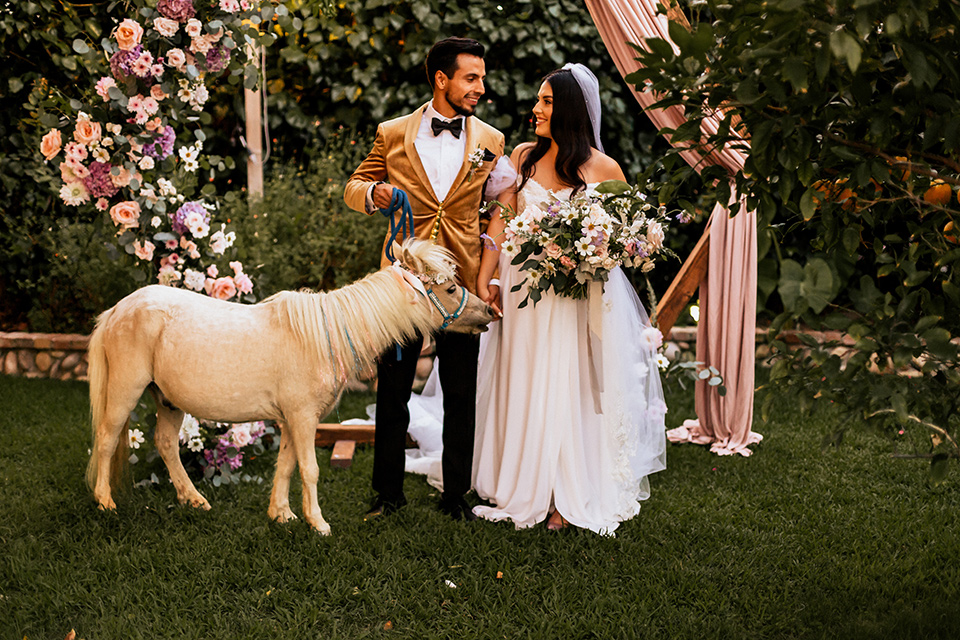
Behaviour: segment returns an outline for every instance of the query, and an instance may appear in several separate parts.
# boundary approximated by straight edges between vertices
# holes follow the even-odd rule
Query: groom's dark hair
[[[456,37],[451,37],[436,42],[427,54],[425,66],[431,87],[434,86],[436,72],[441,71],[447,76],[452,78],[458,68],[457,58],[461,54],[466,54],[483,58],[485,51],[484,46],[477,41],[472,39]]]

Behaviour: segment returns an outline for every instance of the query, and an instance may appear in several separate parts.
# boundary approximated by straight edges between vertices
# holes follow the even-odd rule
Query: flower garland
[[[203,108],[209,97],[208,84],[227,73],[236,84],[244,77],[248,60],[242,45],[258,43],[263,39],[254,25],[276,11],[271,4],[242,0],[159,0],[153,8],[144,2],[135,19],[126,17],[102,43],[111,74],[97,79],[90,104],[70,100],[57,126],[48,130],[41,140],[40,151],[48,161],[57,161],[60,171],[59,198],[70,207],[92,207],[108,215],[117,232],[117,241],[155,281],[168,286],[181,286],[220,299],[253,301],[254,284],[241,263],[229,259],[228,252],[235,243],[235,234],[213,220],[217,209],[213,184],[199,189],[199,170],[214,172],[234,165],[232,159],[204,155]],[[73,48],[82,53],[88,51],[84,41],[76,41]]]

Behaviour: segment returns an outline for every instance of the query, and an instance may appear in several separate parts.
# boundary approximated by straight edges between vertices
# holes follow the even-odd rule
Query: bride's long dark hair
[[[544,79],[551,87],[553,95],[553,109],[550,121],[550,133],[558,148],[555,169],[562,184],[573,188],[574,193],[586,188],[586,184],[579,172],[580,168],[591,156],[591,149],[596,147],[593,131],[583,94],[571,71],[560,68],[548,74]],[[538,136],[535,145],[525,156],[520,166],[521,183],[517,188],[518,192],[535,173],[535,164],[550,150],[551,138]]]

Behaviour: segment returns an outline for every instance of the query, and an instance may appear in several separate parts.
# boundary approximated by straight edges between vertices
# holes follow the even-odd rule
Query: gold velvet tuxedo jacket
[[[504,136],[496,129],[473,116],[465,118],[463,133],[466,137],[465,152],[460,170],[444,201],[439,200],[434,193],[414,144],[427,103],[412,113],[380,124],[372,150],[346,183],[344,194],[345,203],[354,210],[365,212],[367,191],[372,183],[384,181],[406,192],[413,214],[415,236],[422,239],[431,239],[451,251],[459,264],[458,281],[470,291],[475,294],[482,246],[480,237],[479,210],[485,181],[504,151]],[[478,148],[492,158],[479,164],[469,179],[472,167],[467,157]],[[381,267],[389,263],[382,252]],[[384,225],[389,233],[389,224],[384,220]]]

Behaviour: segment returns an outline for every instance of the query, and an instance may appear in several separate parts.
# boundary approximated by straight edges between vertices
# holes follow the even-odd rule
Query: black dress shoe
[[[390,499],[386,499],[379,496],[374,500],[364,517],[364,521],[368,521],[380,518],[391,514],[395,512],[405,505],[407,500],[402,495],[398,498]]]
[[[470,507],[462,497],[452,499],[441,499],[438,505],[438,509],[455,520],[463,520],[467,522],[472,522],[478,519]]]

